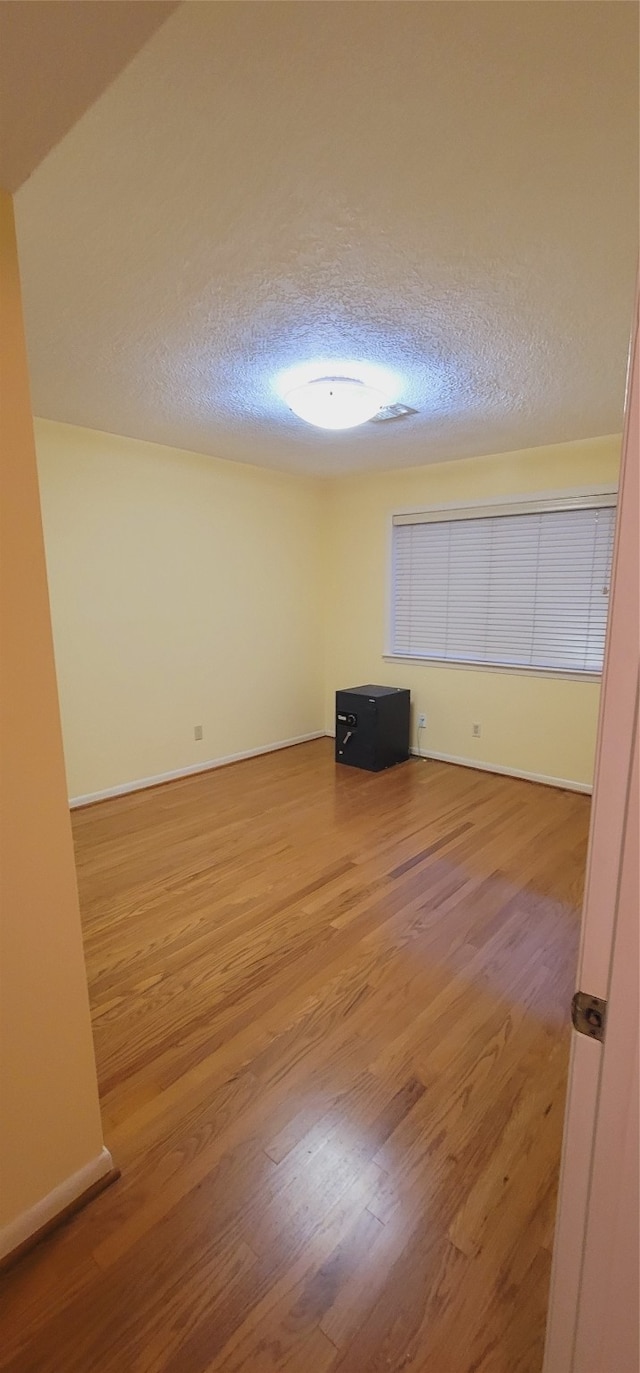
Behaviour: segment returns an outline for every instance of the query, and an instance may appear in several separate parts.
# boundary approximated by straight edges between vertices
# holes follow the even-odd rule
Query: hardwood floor
[[[540,1371],[567,1067],[569,1006],[576,960],[589,805],[587,797],[420,759],[378,776],[335,766],[327,739],[75,812],[74,829],[106,1139],[123,1178],[3,1279],[0,1315],[0,1369],[18,1373],[238,1373],[534,1373]]]

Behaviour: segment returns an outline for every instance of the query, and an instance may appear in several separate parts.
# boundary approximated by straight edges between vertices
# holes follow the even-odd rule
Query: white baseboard
[[[587,794],[592,794],[593,788],[591,784],[536,773],[463,757],[411,747],[409,752],[414,756],[444,762],[501,775],[505,775],[546,785]],[[326,736],[335,738],[335,730],[327,729]]]
[[[17,1249],[72,1204],[100,1180],[113,1171],[114,1167],[111,1155],[104,1146],[101,1153],[55,1188],[32,1207],[0,1229],[0,1260]]]
[[[497,764],[411,747],[410,752],[415,756],[440,761],[470,768],[513,777],[563,789],[570,790],[582,793],[591,794],[593,789],[591,784],[508,767]]]
[[[69,804],[72,809],[95,802],[149,788],[163,783],[225,766],[233,763],[290,747],[302,743],[324,737],[324,729],[255,748],[196,764],[172,771],[125,783],[95,792],[70,798]]]

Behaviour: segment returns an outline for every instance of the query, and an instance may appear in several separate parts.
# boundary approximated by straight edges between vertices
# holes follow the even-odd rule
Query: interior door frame
[[[634,923],[627,912],[616,928],[621,896],[628,901],[629,873],[637,857],[630,848],[630,803],[635,748],[638,683],[638,478],[640,435],[640,348],[638,338],[638,295],[637,291],[629,364],[608,640],[604,667],[580,949],[576,988],[609,1001],[609,1017],[604,1043],[573,1031],[543,1373],[586,1373],[585,1352],[591,1348],[586,1332],[593,1329],[595,1291],[592,1276],[600,1270],[600,1258],[621,1243],[633,1245],[633,1234],[614,1235],[614,1227],[625,1204],[620,1192],[629,1167],[629,1136],[614,1119],[622,1083],[632,1078],[637,1042],[628,1030],[634,1007],[620,1004],[620,988],[633,960]],[[606,1361],[592,1366],[621,1373],[638,1373],[624,1352],[615,1356],[609,1347]],[[603,1179],[598,1151],[606,1137],[608,1204],[603,1206]],[[609,1291],[609,1304],[623,1299]],[[626,1033],[620,1034],[620,1019],[625,1019]],[[637,962],[634,971],[637,1003]]]

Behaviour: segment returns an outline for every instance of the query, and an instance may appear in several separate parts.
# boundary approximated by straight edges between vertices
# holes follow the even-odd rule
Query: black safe
[[[335,758],[337,762],[376,772],[407,760],[409,756],[410,732],[410,693],[408,689],[371,685],[365,685],[336,692],[336,729]]]

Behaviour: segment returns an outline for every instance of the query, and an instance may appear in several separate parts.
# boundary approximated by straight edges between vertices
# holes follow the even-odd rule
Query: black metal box
[[[369,685],[365,685],[336,692],[336,729],[335,758],[337,762],[376,772],[407,760],[409,756],[410,732],[410,693],[408,689]]]

